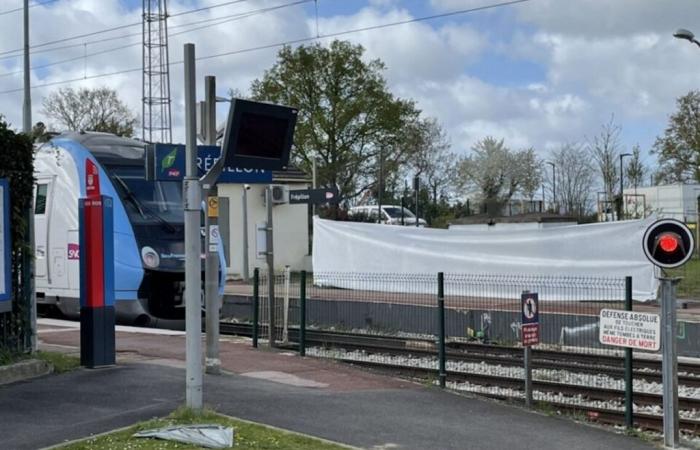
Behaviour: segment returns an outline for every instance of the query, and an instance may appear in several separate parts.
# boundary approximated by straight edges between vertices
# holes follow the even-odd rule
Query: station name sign
[[[338,190],[334,188],[325,189],[315,189],[293,190],[289,190],[289,204],[314,204],[337,203],[338,195]]]
[[[185,146],[181,144],[154,144],[148,148],[146,160],[147,164],[146,170],[148,179],[160,181],[179,181],[184,179],[186,168],[186,157]],[[273,175],[271,170],[230,167],[224,167],[216,182],[223,183],[272,183]],[[199,178],[208,172],[220,157],[221,149],[217,146],[197,146],[197,165]]]
[[[599,339],[601,344],[622,347],[627,347],[652,351],[658,351],[660,347],[660,316],[656,314],[628,311],[608,309],[603,309],[600,313],[600,318]]]

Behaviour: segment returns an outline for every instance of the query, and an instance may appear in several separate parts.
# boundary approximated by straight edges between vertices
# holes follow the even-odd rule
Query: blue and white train
[[[54,305],[65,315],[72,318],[79,317],[80,258],[78,212],[78,199],[86,195],[86,161],[90,160],[98,166],[101,193],[114,198],[115,311],[119,322],[146,325],[160,319],[184,319],[184,215],[182,197],[182,183],[177,181],[147,181],[145,175],[145,143],[104,133],[81,132],[59,135],[37,149],[35,163],[36,186],[34,207],[36,262],[35,280],[38,305]],[[220,276],[220,293],[224,277]],[[222,259],[221,267],[227,267]]]

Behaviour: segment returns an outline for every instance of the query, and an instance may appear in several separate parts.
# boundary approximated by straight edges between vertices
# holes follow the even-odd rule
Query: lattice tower
[[[142,39],[143,43],[142,112],[143,139],[148,142],[164,142],[168,143],[172,141],[171,118],[171,110],[167,19],[167,0],[143,0]]]

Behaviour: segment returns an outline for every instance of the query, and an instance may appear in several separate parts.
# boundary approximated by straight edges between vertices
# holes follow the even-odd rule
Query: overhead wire
[[[196,27],[175,33],[169,33],[169,37],[172,37],[211,27],[217,26],[272,11],[308,3],[315,0],[298,0],[293,2],[283,4],[220,17],[203,20],[186,24],[189,25],[199,25],[206,23],[207,25]],[[31,67],[30,70],[36,70],[76,61],[85,60],[89,57],[100,55],[141,45],[143,44],[139,41],[90,53],[84,53],[83,55]],[[0,73],[0,78],[23,73],[23,69],[10,72]],[[183,27],[184,25],[169,27],[170,29]],[[84,47],[86,42],[75,46]]]
[[[141,21],[103,29],[92,32],[85,33],[48,41],[42,43],[31,45],[29,49],[44,47],[51,44],[60,43],[110,32],[141,25]],[[189,10],[187,10],[177,13],[168,15],[168,18],[172,18],[204,11],[240,3],[247,2],[251,0],[233,0],[225,2]],[[17,52],[23,51],[23,47],[17,49],[0,51],[0,55],[4,55]],[[59,0],[51,0],[55,2]]]
[[[301,38],[292,40],[242,49],[216,54],[197,57],[196,60],[200,61],[278,47],[312,41],[336,37],[360,32],[369,31],[414,23],[427,21],[465,14],[491,9],[529,2],[530,0],[513,0],[477,7],[458,10],[437,14],[364,27],[357,28],[322,34],[318,37],[314,36]],[[112,76],[140,71],[142,71],[141,67],[78,78],[50,82],[33,86],[31,88],[40,88],[86,80]],[[0,91],[0,95],[23,91],[23,87],[22,88]],[[183,64],[183,60],[168,63],[170,66]]]
[[[36,2],[28,5],[29,8],[40,6],[47,4],[53,3],[58,1],[60,0],[47,0],[40,2]],[[17,8],[9,10],[1,11],[0,12],[0,16],[9,14],[21,11],[23,11],[24,7],[19,7]]]

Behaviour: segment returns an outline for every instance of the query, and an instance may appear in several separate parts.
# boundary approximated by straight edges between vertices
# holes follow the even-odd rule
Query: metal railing
[[[256,271],[253,286],[237,285],[239,299],[250,298],[234,321],[245,322],[258,315],[259,327],[254,327],[254,344],[259,338],[278,346],[297,347],[301,355],[336,359],[381,370],[399,371],[409,376],[429,379],[441,386],[496,398],[523,401],[531,394],[534,405],[572,411],[603,421],[654,428],[660,420],[660,362],[652,352],[633,360],[632,350],[600,345],[599,339],[599,314],[602,309],[631,310],[632,279],[471,274],[437,274],[285,273],[275,274],[275,325],[270,328],[266,273]],[[700,384],[699,369],[689,365],[679,370],[687,372],[680,382],[682,427],[700,429],[700,418],[695,411],[700,409]],[[521,342],[521,295],[525,290],[539,295],[539,342],[526,359]],[[531,373],[531,392],[525,392],[525,375]]]

